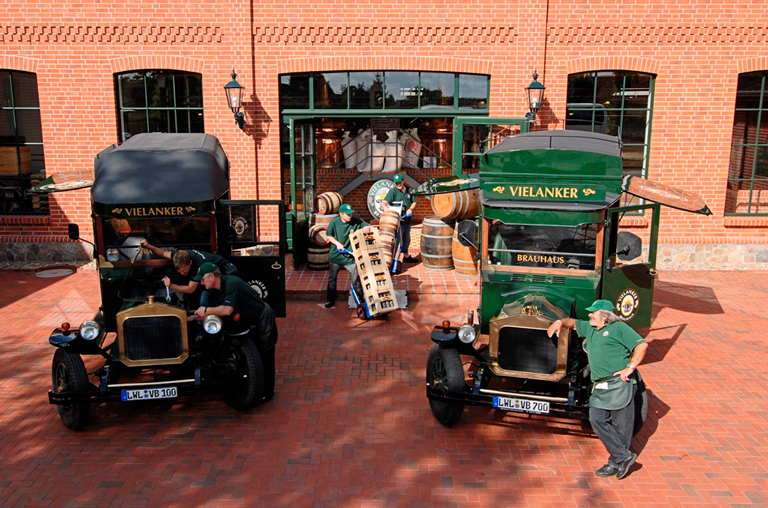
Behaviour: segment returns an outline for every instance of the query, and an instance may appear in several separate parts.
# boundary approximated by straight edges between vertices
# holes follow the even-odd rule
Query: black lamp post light
[[[244,129],[245,124],[244,113],[240,111],[242,100],[243,87],[236,81],[236,74],[233,68],[233,71],[231,75],[232,79],[229,83],[224,86],[228,105],[234,114],[236,124],[237,124],[240,129]]]
[[[535,69],[532,78],[533,76],[533,82],[526,88],[530,113],[526,113],[526,118],[530,123],[535,123],[537,111],[541,108],[543,102],[544,94],[546,87],[542,84],[538,82],[538,74]]]

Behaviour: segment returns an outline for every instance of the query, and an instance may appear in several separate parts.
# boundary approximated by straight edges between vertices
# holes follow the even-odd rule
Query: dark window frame
[[[625,174],[634,174],[646,179],[649,173],[653,110],[656,74],[634,71],[610,69],[602,69],[588,72],[569,74],[568,81],[567,100],[571,100],[571,87],[576,85],[574,80],[592,78],[592,100],[586,103],[566,103],[566,111],[565,130],[573,130],[573,125],[569,129],[568,116],[580,113],[585,116],[591,116],[590,129],[576,128],[576,130],[588,130],[592,132],[606,133],[612,127],[616,127],[624,149],[623,160],[628,161],[628,155],[627,148],[642,147],[642,156],[639,174],[625,170]],[[613,93],[621,99],[618,106],[611,104],[607,105],[599,102],[598,91],[598,79],[601,73],[613,73],[621,76],[622,81],[620,88]],[[645,112],[646,116],[645,130],[643,142],[628,142],[624,140],[625,134],[625,122],[634,113]],[[638,95],[647,95],[648,99],[645,107],[630,107],[626,105],[628,97],[633,94]],[[648,90],[628,87],[628,80],[633,77],[649,80]],[[619,116],[619,124],[613,126],[607,123],[612,114]],[[601,115],[604,122],[597,122]],[[571,108],[567,104],[574,104]]]
[[[758,202],[760,191],[768,192],[768,135],[764,142],[760,141],[762,129],[768,129],[768,123],[763,119],[768,117],[768,70],[763,70],[739,74],[738,80],[729,161],[729,170],[725,216],[768,216],[768,210],[760,212],[760,206]],[[739,192],[749,189],[746,212],[739,212]],[[749,79],[756,80],[760,81],[759,90],[748,90]],[[744,138],[751,137],[750,128],[754,134],[754,139],[751,143],[746,139],[742,142],[737,142],[741,128]],[[753,95],[757,93],[757,104],[749,105],[749,95]],[[743,106],[746,101],[748,107],[738,107]],[[735,177],[733,168],[737,168]],[[740,154],[735,154],[739,148]],[[747,162],[749,167],[745,168]]]
[[[14,133],[0,138],[0,143],[3,149],[11,150],[6,154],[15,158],[17,174],[0,174],[0,214],[48,215],[49,211],[47,195],[29,194],[29,190],[45,178],[44,142],[42,132],[42,120],[40,116],[39,92],[36,73],[6,69],[0,69],[4,73],[8,74],[7,90],[8,94],[0,105],[3,114],[13,125],[8,125]],[[36,106],[21,106],[16,104],[17,91],[14,85],[14,76],[25,76],[34,78]],[[28,131],[20,132],[20,112],[36,112],[40,130],[33,136],[41,141],[29,141],[27,137]],[[29,173],[25,175],[24,161],[29,151]],[[34,147],[39,147],[39,153],[33,153]]]
[[[128,138],[124,134],[134,135],[142,132],[205,132],[205,122],[202,74],[194,72],[169,69],[138,69],[114,74],[114,84],[117,120],[118,137],[120,144]],[[148,94],[147,78],[151,77],[149,73],[164,73],[170,75],[172,82],[173,90],[171,94],[173,104],[166,106],[151,106]],[[120,78],[143,73],[144,106],[124,106],[123,91],[120,82]],[[178,104],[177,82],[178,78],[192,76],[199,78],[200,98],[200,106],[186,106]],[[135,112],[144,113],[146,124],[146,130],[134,133],[127,130],[125,114]],[[188,128],[180,131],[179,112],[188,114],[197,113],[203,117],[200,123],[202,129],[194,131],[191,117],[186,124]],[[172,123],[167,130],[151,130],[152,113],[168,115],[167,120]]]

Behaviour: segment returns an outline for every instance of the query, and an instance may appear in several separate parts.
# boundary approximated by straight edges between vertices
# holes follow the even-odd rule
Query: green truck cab
[[[49,343],[55,347],[49,403],[55,404],[63,423],[72,430],[82,429],[90,419],[91,405],[109,401],[132,403],[139,400],[168,399],[218,392],[233,409],[246,410],[262,401],[263,366],[252,327],[245,326],[235,315],[224,318],[208,315],[202,325],[187,319],[200,305],[202,285],[192,294],[168,290],[162,281],[165,276],[178,286],[186,286],[195,273],[182,276],[174,267],[172,261],[141,246],[142,239],[165,250],[176,249],[216,254],[236,267],[238,276],[252,286],[280,318],[285,316],[285,263],[286,241],[284,203],[280,200],[229,200],[229,161],[217,138],[206,134],[136,134],[120,146],[112,145],[95,156],[93,177],[68,181],[67,175],[55,175],[38,185],[37,192],[52,192],[89,187],[95,256],[102,303],[95,317],[82,323],[64,323],[50,334]],[[69,224],[69,237],[81,241],[78,224]],[[82,358],[88,358],[88,371]]]
[[[434,343],[427,361],[427,394],[434,417],[448,427],[460,419],[466,404],[530,413],[587,419],[591,386],[587,356],[573,329],[550,338],[545,331],[553,321],[564,318],[589,319],[585,308],[598,298],[614,301],[617,316],[636,330],[650,325],[655,277],[656,249],[661,204],[701,214],[711,213],[697,195],[623,174],[621,140],[604,134],[563,130],[526,133],[511,136],[481,156],[480,173],[432,180],[418,188],[416,193],[425,195],[479,188],[480,204],[478,221],[468,220],[457,225],[459,241],[477,249],[481,283],[479,308],[468,311],[467,323],[456,326],[445,320],[430,333]],[[618,230],[622,214],[643,211],[649,223],[648,246],[643,250],[639,236]],[[638,430],[645,418],[647,397],[644,389],[638,390]],[[621,206],[622,197],[630,194],[646,199],[646,204]]]

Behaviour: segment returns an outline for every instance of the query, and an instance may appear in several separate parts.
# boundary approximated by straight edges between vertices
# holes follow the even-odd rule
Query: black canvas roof
[[[217,138],[207,134],[183,134],[152,133],[135,135],[118,147],[113,145],[97,155],[94,161],[95,178],[92,188],[92,200],[97,203],[110,204],[128,204],[201,202],[217,199],[228,191],[228,160]]]
[[[618,137],[603,134],[580,131],[558,130],[551,131],[540,131],[518,134],[507,138],[499,144],[485,153],[490,154],[522,150],[551,149],[567,150],[591,152],[621,157],[621,142]]]

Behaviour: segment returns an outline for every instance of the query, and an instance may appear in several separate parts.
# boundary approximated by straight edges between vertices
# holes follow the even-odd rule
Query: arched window
[[[202,74],[169,70],[143,70],[123,73],[115,75],[118,112],[119,138],[121,142],[138,133],[153,132],[186,133],[204,132],[204,122],[202,88]]]
[[[36,75],[32,73],[7,70],[0,70],[0,93],[2,93],[2,120],[0,120],[0,213],[48,213],[47,197],[29,194],[28,190],[45,178],[45,167],[42,132]]]
[[[623,165],[625,174],[645,177],[647,173],[655,76],[650,74],[628,71],[605,70],[568,75],[567,103],[565,128],[571,130],[582,130],[618,136],[623,141]]]
[[[726,205],[726,214],[735,214],[764,215],[768,214],[768,71],[760,71],[740,74],[738,80],[730,159]]]

